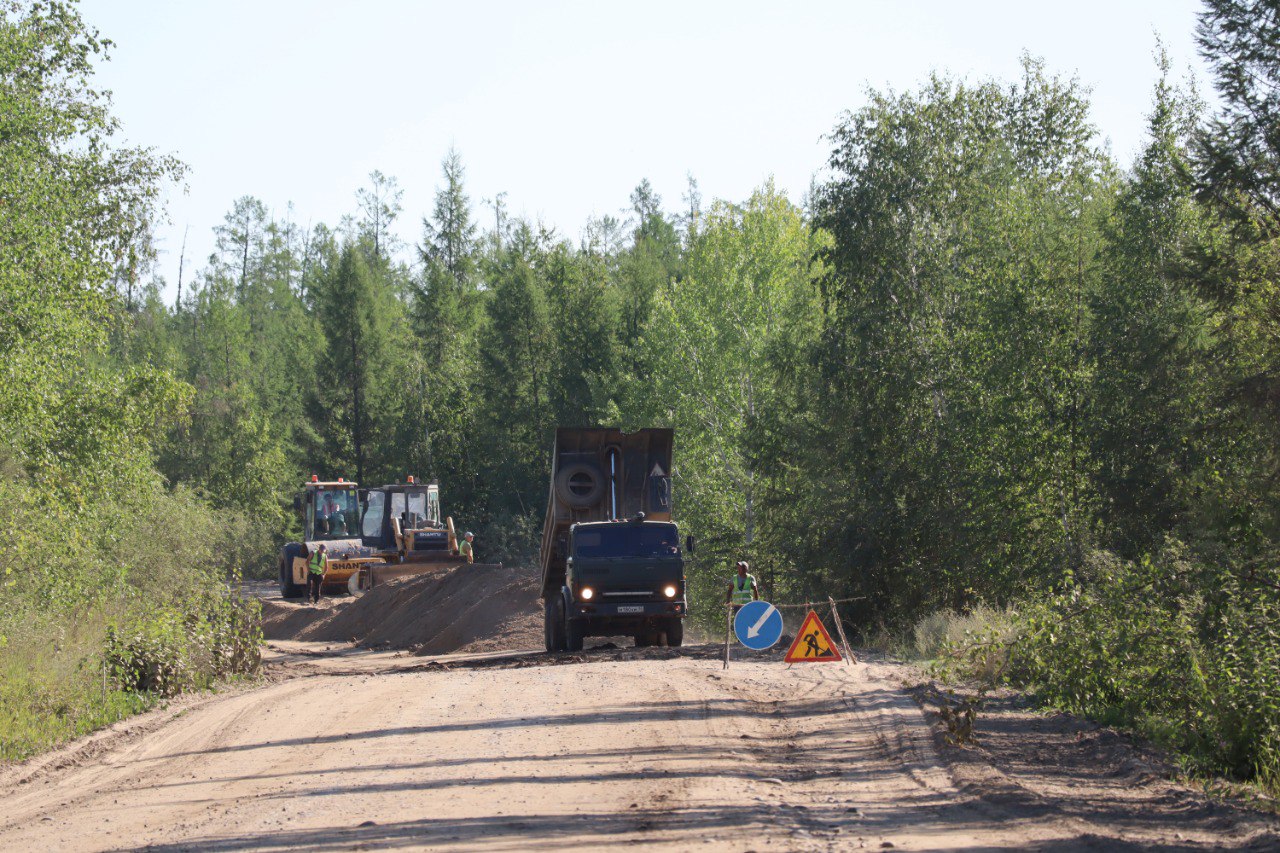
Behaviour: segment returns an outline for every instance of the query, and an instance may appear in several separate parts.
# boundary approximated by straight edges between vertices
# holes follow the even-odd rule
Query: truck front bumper
[[[634,618],[639,619],[681,617],[686,616],[687,604],[682,600],[657,602],[602,602],[598,603],[574,602],[573,612],[578,616],[590,619],[619,619]]]

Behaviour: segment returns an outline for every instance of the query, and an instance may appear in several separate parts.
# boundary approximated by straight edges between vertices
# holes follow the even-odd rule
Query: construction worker
[[[329,517],[329,532],[331,536],[344,536],[348,535],[345,514],[340,510],[333,512]]]
[[[735,613],[744,605],[753,600],[759,600],[759,595],[757,582],[753,575],[748,573],[749,565],[745,560],[741,560],[736,563],[737,573],[733,579],[726,595],[726,604],[732,604]]]
[[[333,534],[333,515],[342,515],[338,507],[338,502],[333,500],[333,494],[326,492],[323,501],[321,501],[319,510],[316,511],[316,529],[324,533]]]
[[[308,569],[307,577],[308,597],[313,605],[318,604],[321,597],[321,589],[324,576],[327,570],[327,563],[326,546],[321,542],[310,556],[307,563]]]
[[[473,551],[473,546],[474,534],[468,530],[464,536],[463,541],[459,543],[459,555],[465,558],[469,564],[474,562]]]

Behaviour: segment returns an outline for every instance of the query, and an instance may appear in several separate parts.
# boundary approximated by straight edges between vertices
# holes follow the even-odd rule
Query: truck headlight
[[[668,585],[663,589],[664,595],[668,598],[675,598],[677,594],[678,590],[674,585]]]
[[[582,587],[579,592],[579,598],[585,601],[593,599],[594,591],[589,587]]]

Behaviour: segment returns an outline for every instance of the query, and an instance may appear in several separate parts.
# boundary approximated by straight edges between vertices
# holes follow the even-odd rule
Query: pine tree
[[[458,151],[450,149],[442,164],[445,185],[437,190],[432,217],[423,220],[424,237],[419,252],[424,270],[417,319],[419,330],[428,343],[443,347],[460,335],[464,337],[474,328],[477,295],[477,241],[470,203],[464,184],[465,172]]]
[[[540,510],[545,485],[546,449],[554,425],[550,389],[554,338],[547,304],[546,285],[535,267],[540,257],[510,251],[495,274],[493,298],[487,303],[488,329],[479,346],[480,368],[478,383],[482,416],[478,419],[481,479],[487,507],[491,513],[532,516]],[[528,231],[525,225],[516,231]]]
[[[1238,219],[1262,218],[1270,235],[1280,234],[1280,8],[1274,0],[1206,0],[1196,34],[1202,54],[1210,64],[1223,106],[1220,114],[1203,129],[1197,140],[1201,187],[1205,194]]]
[[[1195,202],[1186,148],[1196,126],[1199,104],[1169,86],[1167,58],[1161,57],[1163,75],[1156,89],[1147,147],[1122,189],[1107,228],[1101,281],[1088,300],[1091,325],[1089,356],[1095,367],[1085,414],[1090,453],[1098,462],[1094,476],[1112,533],[1110,546],[1130,558],[1161,546],[1163,537],[1186,517],[1195,467],[1213,453],[1205,429],[1213,418],[1209,364],[1213,334],[1208,303],[1187,284],[1189,269],[1186,255],[1211,235],[1204,209]]]
[[[372,274],[361,249],[350,242],[343,246],[336,264],[321,278],[316,289],[316,314],[321,342],[317,363],[316,382],[308,410],[318,439],[314,458],[325,462],[331,475],[353,469],[357,481],[363,482],[374,463],[378,430],[383,414],[380,408],[384,384],[391,379],[385,365],[388,340],[394,323],[395,302],[385,284]]]
[[[635,217],[636,225],[632,236],[633,244],[620,263],[620,284],[623,294],[623,339],[631,343],[638,338],[648,318],[654,294],[670,280],[679,276],[681,253],[680,238],[675,226],[667,219],[661,208],[662,201],[647,179],[641,181],[631,195],[632,211]]]
[[[458,152],[451,150],[442,163],[444,183],[437,191],[432,216],[423,220],[424,238],[418,250],[423,269],[411,304],[414,347],[406,381],[417,391],[404,408],[405,419],[398,427],[399,438],[419,472],[439,479],[450,506],[463,513],[477,506],[478,494],[472,441],[475,425],[475,402],[472,390],[477,370],[477,326],[480,319],[479,248],[469,199],[464,186],[465,172]]]
[[[389,258],[394,251],[396,243],[389,230],[402,211],[401,201],[403,194],[396,179],[385,175],[378,169],[369,174],[370,186],[357,191],[357,197],[361,211],[360,234],[372,244],[372,257],[382,259]]]

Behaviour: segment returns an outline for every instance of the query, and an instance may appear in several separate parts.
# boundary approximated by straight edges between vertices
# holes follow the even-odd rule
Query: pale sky
[[[83,17],[117,44],[96,82],[112,91],[127,141],[175,154],[190,166],[186,190],[170,193],[159,270],[173,292],[184,229],[188,229],[186,281],[214,249],[212,231],[240,195],[256,195],[281,218],[292,201],[294,222],[337,224],[374,168],[397,178],[405,194],[397,234],[410,245],[419,241],[447,149],[457,147],[466,166],[468,190],[482,225],[493,222],[482,202],[504,191],[510,212],[546,222],[576,241],[589,216],[622,214],[634,185],[647,176],[672,212],[680,209],[688,173],[697,178],[704,199],[741,200],[770,176],[798,202],[827,157],[827,135],[843,113],[865,104],[867,88],[913,89],[934,70],[968,78],[1017,79],[1022,51],[1044,58],[1049,71],[1077,77],[1092,90],[1094,124],[1125,164],[1140,147],[1156,73],[1153,55],[1158,35],[1169,51],[1177,77],[1196,76],[1205,97],[1212,95],[1192,38],[1199,3],[1191,0],[1080,0],[1070,3],[1002,2],[629,2],[335,2],[83,0]]]

